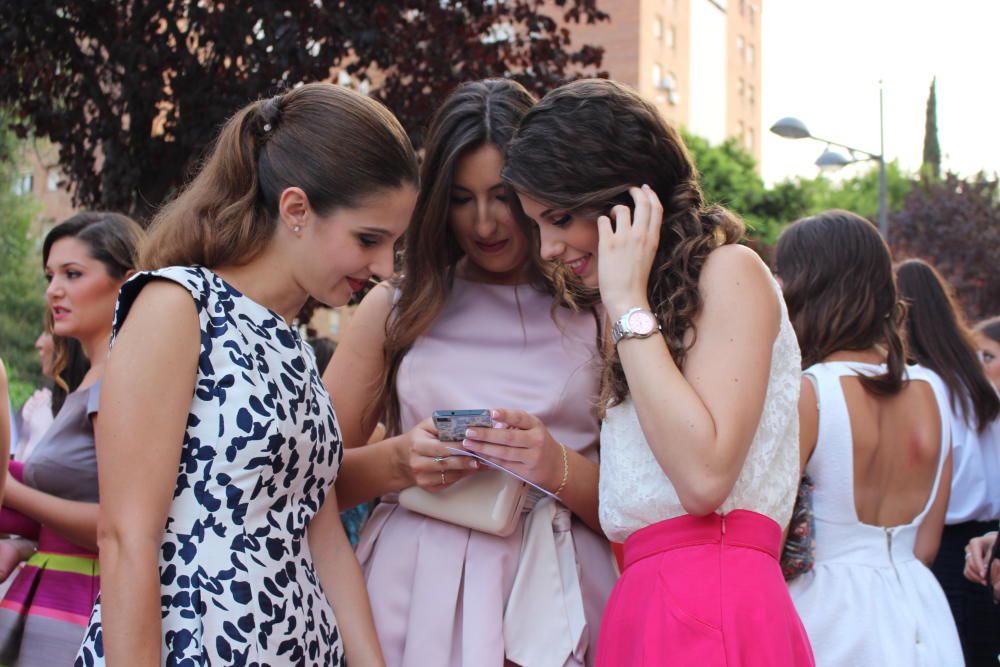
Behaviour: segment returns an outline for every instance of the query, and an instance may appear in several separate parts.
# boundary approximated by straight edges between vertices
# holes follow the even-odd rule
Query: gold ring
[[[446,485],[446,481],[445,472],[443,471],[442,470],[440,474],[441,476],[441,486]]]

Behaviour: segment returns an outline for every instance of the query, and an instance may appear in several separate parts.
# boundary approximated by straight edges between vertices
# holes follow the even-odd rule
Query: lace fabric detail
[[[801,378],[801,355],[780,290],[775,283],[781,310],[781,323],[772,350],[770,374],[760,421],[742,470],[729,496],[717,512],[723,514],[738,509],[751,510],[772,518],[782,527],[789,522],[800,478],[798,402]],[[623,403],[608,409],[602,426],[599,494],[601,527],[612,541],[622,542],[635,531],[651,524],[686,514],[674,488],[653,454],[640,426],[633,402],[630,396]]]

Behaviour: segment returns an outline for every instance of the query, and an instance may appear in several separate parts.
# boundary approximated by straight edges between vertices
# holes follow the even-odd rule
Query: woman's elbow
[[[706,479],[700,481],[690,489],[683,492],[678,491],[678,496],[684,511],[693,516],[706,516],[715,512],[720,508],[729,496],[732,490],[732,485],[716,480]]]
[[[157,559],[162,539],[162,531],[155,535],[151,532],[124,525],[120,522],[102,516],[98,519],[96,533],[96,547],[103,560],[118,558],[126,552],[137,554],[150,554]]]

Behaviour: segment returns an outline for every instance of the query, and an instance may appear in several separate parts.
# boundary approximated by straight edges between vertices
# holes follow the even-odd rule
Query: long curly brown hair
[[[595,219],[623,201],[629,188],[649,184],[663,204],[664,218],[659,245],[647,289],[648,300],[661,325],[663,337],[677,366],[683,368],[686,354],[696,339],[695,320],[703,307],[698,281],[707,256],[719,246],[740,242],[745,230],[741,220],[720,206],[706,205],[699,183],[698,173],[678,132],[667,124],[655,108],[628,87],[608,80],[586,79],[567,84],[550,92],[527,114],[509,146],[503,176],[514,189],[551,206],[585,218]],[[616,350],[606,344],[602,405],[618,405],[629,395],[627,380]]]

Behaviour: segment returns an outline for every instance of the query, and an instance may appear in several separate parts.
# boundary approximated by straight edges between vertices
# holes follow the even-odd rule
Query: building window
[[[755,86],[751,84],[748,87],[748,101],[751,106],[755,105]]]
[[[58,190],[61,179],[62,181],[61,173],[58,167],[50,167],[47,171],[47,179],[46,186],[47,192],[54,192]]]
[[[741,99],[745,96],[745,82],[742,76],[738,78],[738,83],[737,87],[738,97]]]
[[[753,153],[754,149],[755,137],[755,133],[753,127],[747,129],[746,138],[746,145],[748,152]]]
[[[751,5],[748,10],[748,21],[751,26],[755,24],[756,9],[754,5]]]
[[[739,121],[736,127],[736,136],[739,142],[742,144],[744,140],[744,136],[745,130],[743,122]]]
[[[736,45],[738,58],[740,62],[745,62],[745,41],[743,36],[738,36]]]
[[[749,65],[753,66],[755,61],[755,49],[754,45],[750,45],[747,49],[747,61]]]
[[[15,195],[21,196],[31,194],[34,186],[33,175],[31,172],[26,172],[15,176],[12,183],[12,190]]]
[[[746,13],[746,0],[740,0],[739,5],[740,16],[744,16]]]
[[[659,63],[655,63],[652,68],[652,80],[654,88],[658,89],[662,87],[663,79],[662,67]]]
[[[663,36],[663,21],[658,15],[653,22],[653,34],[654,38],[658,40],[662,40]]]
[[[667,45],[671,50],[675,49],[676,41],[676,29],[674,26],[670,26],[667,32],[666,37],[666,41]]]

